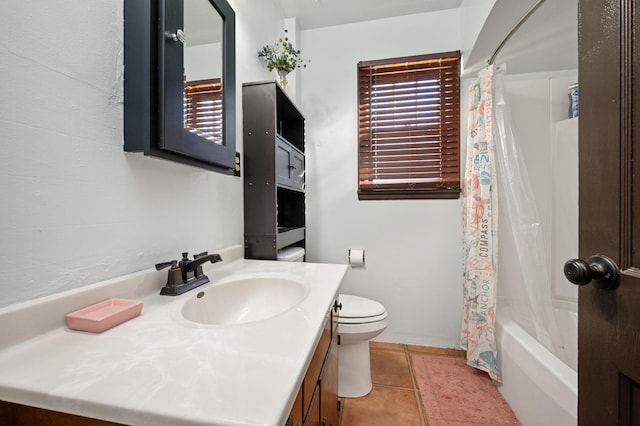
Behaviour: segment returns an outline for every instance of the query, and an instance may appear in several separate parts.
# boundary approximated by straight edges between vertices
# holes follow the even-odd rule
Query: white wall
[[[463,55],[463,59],[470,55],[478,37],[482,30],[485,22],[497,0],[463,0],[460,7],[461,25],[460,23],[461,35],[461,45],[460,49]]]
[[[301,44],[304,57],[311,60],[310,66],[297,75],[302,81],[301,106],[307,120],[306,146],[307,160],[307,260],[315,262],[347,263],[348,248],[366,249],[366,268],[348,270],[341,291],[372,298],[384,304],[389,314],[389,328],[380,336],[380,340],[450,347],[457,347],[461,318],[461,200],[445,200],[359,201],[357,197],[357,93],[356,78],[358,61],[388,58],[456,50],[460,48],[460,18],[458,10],[402,17],[302,31]]]
[[[151,267],[157,262],[177,258],[181,251],[197,252],[242,243],[242,179],[147,157],[123,152],[122,57],[122,0],[84,1],[51,0],[46,2],[5,0],[0,3],[0,24],[4,34],[0,49],[0,139],[2,146],[0,161],[0,263],[2,270],[0,289],[0,307]],[[270,2],[229,0],[237,15],[237,125],[238,151],[242,147],[241,82],[270,78],[255,54],[263,43],[279,36],[282,26],[282,12]]]

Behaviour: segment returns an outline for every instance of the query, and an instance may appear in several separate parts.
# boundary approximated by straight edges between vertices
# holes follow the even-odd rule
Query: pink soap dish
[[[143,302],[139,301],[124,299],[112,298],[67,314],[65,318],[69,328],[77,330],[99,333],[104,331],[135,317],[140,315],[142,310]]]

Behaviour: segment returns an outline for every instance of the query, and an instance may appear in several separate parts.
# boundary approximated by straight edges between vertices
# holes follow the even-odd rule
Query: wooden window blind
[[[223,144],[223,100],[221,79],[212,79],[185,82],[185,111],[184,126],[191,131],[196,133],[200,136],[221,145]]]
[[[460,102],[459,98],[460,62],[460,51],[358,63],[359,133],[359,199],[424,198],[458,198],[460,191]]]

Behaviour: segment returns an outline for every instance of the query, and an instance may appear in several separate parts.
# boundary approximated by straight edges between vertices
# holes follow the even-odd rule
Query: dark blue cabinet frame
[[[223,19],[223,98],[224,142],[221,146],[184,129],[183,122],[183,45],[170,40],[169,35],[175,33],[178,28],[182,28],[183,12],[183,0],[124,0],[124,61],[125,65],[124,84],[125,99],[124,114],[124,149],[128,152],[143,152],[148,155],[228,174],[232,174],[235,168],[235,132],[236,128],[235,105],[236,94],[235,81],[235,13],[225,0],[208,0]]]

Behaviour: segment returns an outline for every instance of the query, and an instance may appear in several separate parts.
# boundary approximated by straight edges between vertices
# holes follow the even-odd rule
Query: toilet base
[[[361,397],[368,394],[372,388],[370,363],[369,342],[366,340],[358,343],[339,346],[339,380],[338,393],[340,397],[354,398]]]

